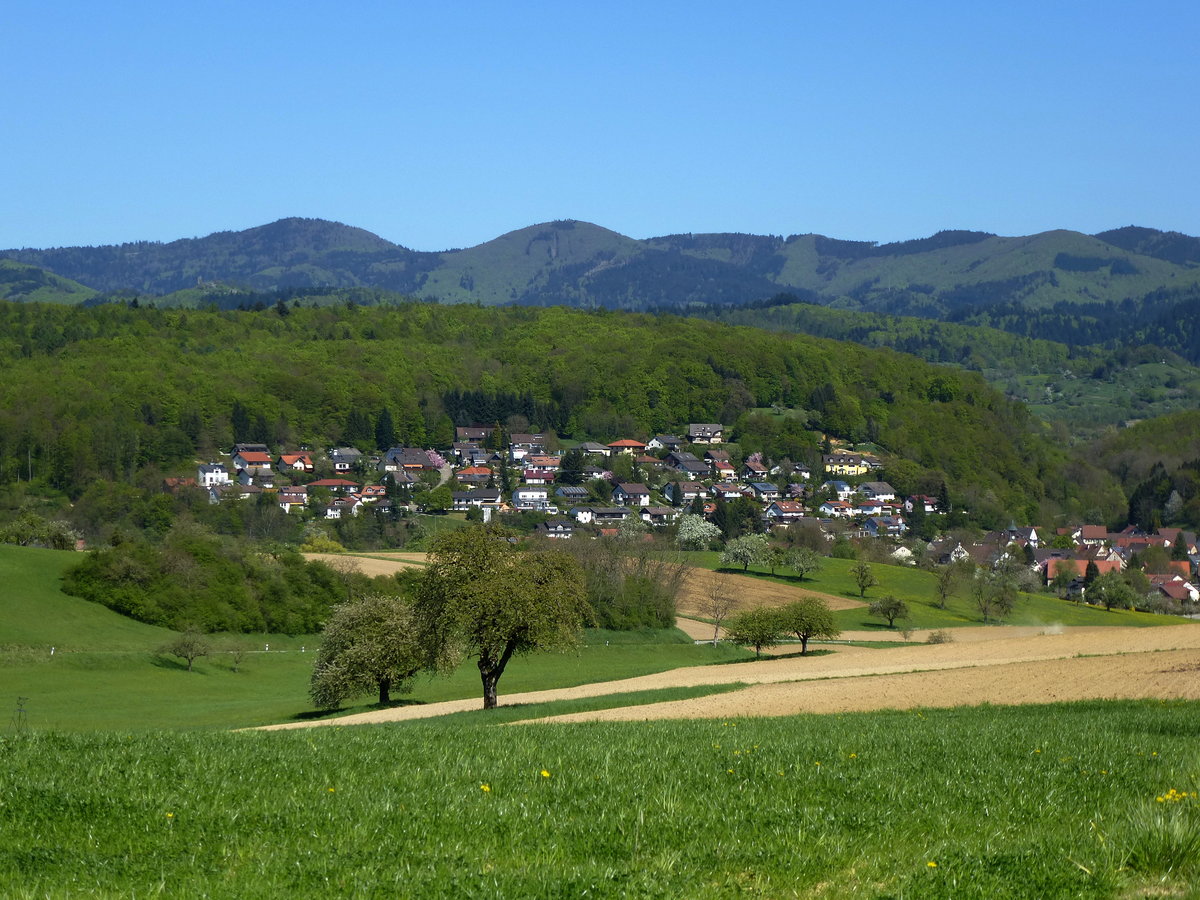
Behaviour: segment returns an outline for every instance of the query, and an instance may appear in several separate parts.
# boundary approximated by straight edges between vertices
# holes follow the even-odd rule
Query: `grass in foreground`
[[[1101,898],[1135,896],[1195,896],[1200,860],[1195,847],[1200,703],[1094,702],[1041,707],[955,709],[779,719],[499,728],[443,722],[276,733],[23,734],[0,741],[0,890],[6,896],[171,894],[175,896],[624,897],[735,897]]]

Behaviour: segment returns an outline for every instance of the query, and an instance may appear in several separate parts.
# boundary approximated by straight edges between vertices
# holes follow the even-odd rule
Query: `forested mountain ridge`
[[[927,238],[888,244],[838,240],[818,235],[681,234],[637,240],[585,222],[565,220],[522,228],[471,248],[438,252],[413,251],[358,228],[321,220],[292,218],[250,229],[164,243],[142,242],[115,246],[0,250],[0,256],[37,266],[101,292],[159,296],[213,282],[262,292],[286,288],[365,287],[395,291],[443,302],[630,308],[684,308],[694,303],[741,305],[790,290],[802,299],[845,308],[947,318],[987,314],[999,307],[1046,311],[1062,303],[1092,305],[1144,303],[1148,296],[1169,294],[1181,301],[1200,295],[1200,238],[1132,226],[1091,236],[1063,230],[1013,238],[972,231],[944,231]]]

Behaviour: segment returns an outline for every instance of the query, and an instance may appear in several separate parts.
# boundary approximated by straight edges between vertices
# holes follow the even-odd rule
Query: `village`
[[[1195,575],[1200,554],[1195,534],[1170,527],[1148,535],[1131,526],[1115,534],[1095,523],[1059,528],[1052,534],[1018,525],[972,537],[913,530],[911,524],[946,513],[946,497],[901,495],[879,476],[885,464],[874,452],[829,447],[818,467],[787,461],[777,465],[756,453],[740,459],[725,448],[725,428],[718,423],[692,423],[683,435],[656,435],[644,442],[624,437],[607,444],[586,441],[564,450],[541,433],[507,433],[493,426],[458,426],[452,446],[441,450],[397,446],[375,455],[351,447],[272,453],[265,444],[238,443],[227,461],[199,464],[195,478],[167,478],[164,488],[172,492],[192,486],[206,492],[210,503],[274,500],[283,511],[329,521],[365,514],[396,516],[456,512],[478,521],[513,521],[519,516],[532,534],[554,540],[615,535],[632,527],[649,531],[673,527],[684,514],[723,521],[720,511],[735,503],[744,521],[751,510],[756,530],[785,537],[803,530],[832,546],[837,540],[877,541],[888,562],[945,566],[970,563],[986,570],[1012,558],[1026,568],[1028,584],[1057,590],[1064,599],[1086,600],[1088,587],[1097,577],[1136,568],[1146,572],[1141,594],[1154,597],[1150,607],[1164,612],[1193,613],[1200,601]]]

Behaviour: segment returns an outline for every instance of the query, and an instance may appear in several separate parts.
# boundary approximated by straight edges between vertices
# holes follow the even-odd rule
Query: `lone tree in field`
[[[958,561],[934,568],[936,605],[940,609],[946,609],[949,597],[954,594],[967,571],[973,566],[969,563],[965,566]]]
[[[576,645],[583,622],[591,617],[580,563],[563,550],[549,549],[518,553],[503,530],[490,526],[477,526],[444,533],[434,541],[415,602],[427,663],[435,667],[460,653],[475,657],[481,678],[485,710],[497,707],[497,684],[513,654],[539,650],[567,649]]]
[[[1003,562],[991,572],[977,574],[971,588],[972,600],[981,614],[985,625],[991,621],[1000,622],[1014,610],[1019,596],[1019,585],[1017,579],[1017,564],[1010,559]]]
[[[802,582],[810,573],[818,571],[821,566],[821,558],[812,548],[801,546],[788,550],[786,556],[786,565],[796,572]]]
[[[169,655],[185,660],[189,672],[193,670],[193,664],[196,659],[207,656],[212,652],[210,641],[197,631],[188,629],[160,647],[158,653]]]
[[[717,645],[721,624],[731,615],[738,605],[738,600],[721,576],[710,572],[698,604],[699,611],[707,618],[711,619],[714,627],[713,645]]]
[[[749,534],[731,540],[722,554],[720,560],[722,566],[742,565],[744,572],[748,570],[748,565],[759,563],[765,559],[768,549],[768,539],[766,535],[760,534]]]
[[[391,691],[407,692],[410,680],[425,666],[425,658],[416,628],[410,600],[392,596],[368,595],[344,602],[335,608],[325,628],[310,681],[310,697],[320,709],[338,708],[344,700],[377,690],[379,705],[391,703]]]
[[[834,639],[841,633],[834,620],[832,611],[825,602],[815,597],[807,597],[786,605],[778,610],[781,623],[785,631],[794,633],[801,642],[802,650],[801,655],[806,655],[809,640],[814,638],[823,639]]]
[[[756,654],[756,658],[760,658],[762,649],[776,646],[785,632],[785,627],[777,609],[760,608],[742,612],[730,618],[726,626],[726,639],[738,645],[754,647]]]
[[[889,628],[894,628],[894,624],[897,619],[908,619],[910,614],[909,608],[904,601],[890,594],[871,603],[867,614],[883,618],[887,621]]]
[[[864,597],[866,592],[869,588],[878,584],[878,580],[874,574],[871,565],[864,560],[859,560],[850,568],[850,572],[860,592],[860,597]]]

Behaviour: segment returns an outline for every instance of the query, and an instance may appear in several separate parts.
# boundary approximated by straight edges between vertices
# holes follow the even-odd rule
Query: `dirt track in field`
[[[647,689],[742,682],[749,686],[741,690],[695,699],[561,716],[547,721],[564,722],[746,717],[967,705],[1043,703],[1083,699],[1125,698],[1200,699],[1200,624],[1142,628],[1114,627],[1060,629],[1055,633],[1029,633],[1035,629],[997,627],[956,630],[954,643],[934,645],[914,643],[887,650],[836,645],[834,653],[817,657],[770,659],[727,665],[684,668],[618,681],[500,697],[501,705],[590,697]],[[291,723],[271,728],[284,728],[388,722],[430,717],[481,706],[479,698],[377,711],[312,723]],[[968,632],[972,639],[957,640]]]

